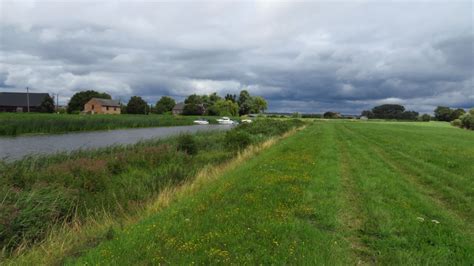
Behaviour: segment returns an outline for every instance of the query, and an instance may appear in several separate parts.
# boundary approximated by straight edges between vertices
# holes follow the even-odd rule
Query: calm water
[[[0,137],[0,160],[11,161],[17,160],[29,155],[37,155],[52,154],[60,152],[70,152],[76,150],[92,149],[97,148],[115,145],[120,145],[133,144],[143,140],[150,139],[163,138],[184,133],[193,133],[214,130],[229,130],[233,125],[194,125],[192,126],[184,126],[166,127],[148,128],[130,129],[103,131],[72,133],[56,135],[21,136],[17,137]]]

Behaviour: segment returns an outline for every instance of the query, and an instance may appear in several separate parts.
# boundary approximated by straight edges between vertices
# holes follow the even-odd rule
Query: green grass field
[[[234,170],[226,172],[210,185],[173,203],[169,207],[120,230],[109,240],[66,260],[69,264],[116,264],[125,265],[158,264],[292,264],[305,265],[376,264],[472,265],[474,261],[474,136],[473,132],[445,126],[441,123],[402,123],[327,121],[319,121],[292,136],[281,141],[262,153],[250,159]]]
[[[171,126],[192,125],[194,120],[198,118],[197,116],[149,115],[72,115],[66,114],[16,113],[0,113],[0,136],[12,136],[24,134],[41,134],[62,133],[76,131],[85,131],[104,130],[128,128],[153,127]],[[207,117],[211,123],[217,124],[216,117]]]

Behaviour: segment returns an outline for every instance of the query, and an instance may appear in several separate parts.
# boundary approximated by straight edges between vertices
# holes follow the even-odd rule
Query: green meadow
[[[224,173],[221,177],[198,192],[176,201],[167,208],[124,228],[111,239],[75,258],[68,258],[67,264],[119,264],[123,265],[155,263],[170,264],[295,264],[302,265],[377,264],[410,265],[414,264],[469,265],[474,262],[474,215],[472,198],[474,194],[474,134],[469,131],[447,127],[439,123],[398,123],[334,121],[320,121],[285,139],[231,171]]]

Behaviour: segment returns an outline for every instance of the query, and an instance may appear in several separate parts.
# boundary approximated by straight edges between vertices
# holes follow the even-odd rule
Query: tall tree
[[[235,103],[237,102],[237,97],[234,93],[233,95],[231,94],[226,94],[225,99],[225,100],[229,100]]]
[[[128,114],[147,114],[149,111],[149,107],[148,105],[141,97],[137,96],[132,96],[129,101],[126,108]]]
[[[375,118],[384,119],[400,119],[402,116],[402,114],[405,110],[404,106],[396,104],[385,104],[383,105],[377,106],[372,109],[372,113],[373,113]]]
[[[253,112],[259,113],[261,112],[263,113],[268,107],[267,102],[264,98],[259,96],[255,96],[254,98],[253,96]]]
[[[203,99],[200,95],[192,94],[186,98],[184,102],[185,104],[183,111],[184,116],[185,115],[200,115],[204,114],[205,110],[204,106]]]
[[[160,98],[160,99],[156,104],[155,108],[155,112],[158,114],[161,114],[166,112],[170,112],[176,104],[175,100],[172,98],[168,96],[164,96]]]
[[[452,121],[459,118],[464,114],[466,113],[464,109],[458,108],[459,109],[452,110],[450,117],[450,121]]]
[[[211,105],[215,104],[216,102],[222,99],[223,98],[216,94],[218,93],[215,92],[211,94],[210,93],[209,98]]]
[[[239,108],[237,104],[229,100],[224,100],[222,99],[217,101],[214,105],[210,107],[209,112],[210,115],[229,116],[237,116],[238,114]]]
[[[248,91],[246,90],[242,90],[239,95],[238,103],[239,107],[239,114],[242,115],[249,114],[252,110],[253,102],[252,104],[252,99]]]
[[[79,112],[84,110],[84,106],[90,99],[95,98],[111,99],[110,95],[106,93],[100,93],[96,91],[92,90],[88,90],[86,91],[82,91],[75,94],[72,97],[68,104],[67,111],[69,113],[75,112]]]
[[[451,121],[452,114],[452,110],[448,107],[442,106],[438,106],[434,111],[435,116],[436,120],[441,121],[447,121],[447,122]]]
[[[40,112],[45,113],[53,113],[55,109],[54,100],[50,95],[47,95],[43,100],[40,106]]]
[[[363,112],[362,110],[361,116],[364,116],[368,118],[374,118],[374,113],[373,115],[372,111],[368,110],[364,110]]]

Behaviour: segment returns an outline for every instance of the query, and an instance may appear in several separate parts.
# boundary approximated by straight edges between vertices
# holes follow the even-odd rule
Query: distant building
[[[84,106],[84,113],[93,114],[120,114],[121,110],[119,102],[114,100],[97,98],[93,98],[87,102]]]
[[[185,103],[183,102],[177,104],[173,107],[172,112],[174,115],[178,115],[182,114],[184,109]]]
[[[368,117],[366,116],[362,116],[361,115],[360,120],[368,120]]]
[[[28,112],[28,105],[31,112],[36,112],[40,111],[40,107],[45,98],[50,95],[46,93],[28,93],[6,92],[0,92],[0,112]]]

